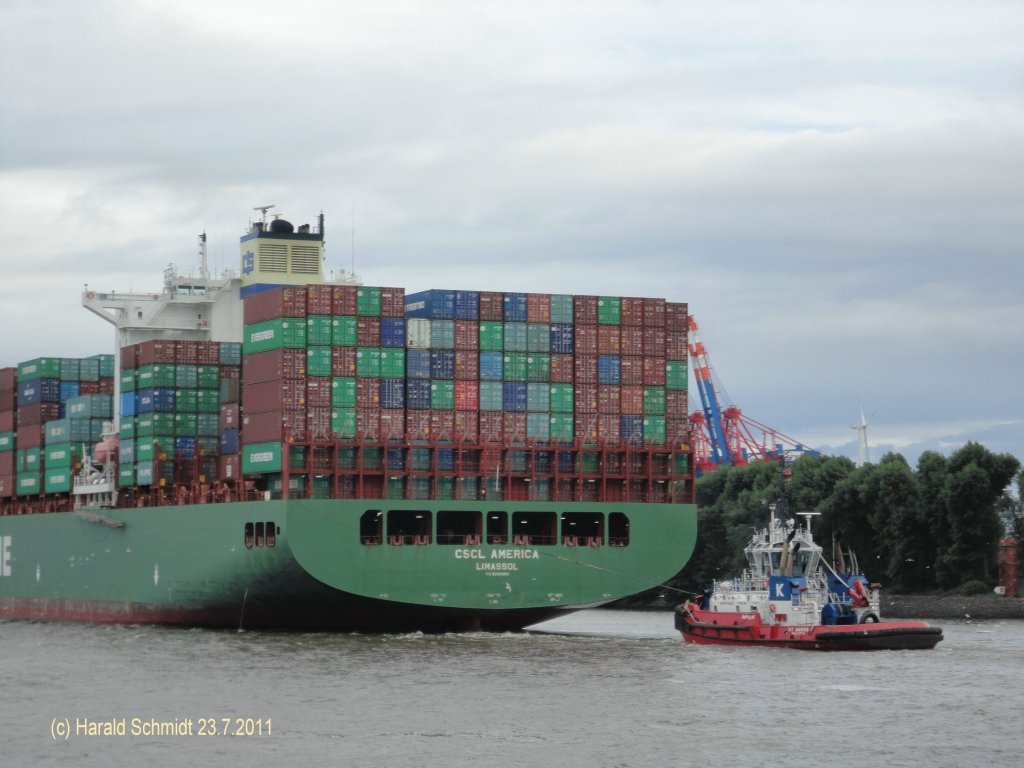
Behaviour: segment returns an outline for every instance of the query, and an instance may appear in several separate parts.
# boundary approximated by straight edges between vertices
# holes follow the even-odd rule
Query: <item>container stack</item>
[[[687,360],[687,306],[661,299],[463,291],[433,289],[405,297],[402,320],[397,289],[313,286],[276,289],[245,300],[241,473],[253,477],[259,489],[282,494],[285,476],[291,497],[349,497],[572,500],[663,499],[673,480],[688,477]],[[396,291],[379,309],[375,296]],[[320,413],[328,401],[323,389],[329,389],[330,419]]]
[[[247,297],[244,303],[243,370],[244,397],[241,418],[241,470],[244,475],[259,474],[264,490],[280,494],[284,444],[291,444],[288,463],[298,469],[311,468],[315,474],[291,478],[290,494],[329,497],[335,493],[333,473],[325,471],[336,465],[355,462],[353,450],[307,451],[307,444],[326,444],[336,440],[378,444],[384,440],[405,440],[406,357],[403,289],[344,285],[314,285],[280,288]],[[374,458],[364,454],[360,460],[380,463],[380,451]]]
[[[238,454],[237,416],[240,393],[241,345],[236,342],[181,340],[150,340],[121,349],[119,448],[118,482],[121,487],[146,486],[187,488],[212,484],[234,468],[237,474],[237,458],[233,466],[229,457]],[[225,415],[225,407],[231,413],[231,405],[235,414],[235,427]]]
[[[113,355],[97,355],[87,358],[37,358],[0,371],[0,498],[24,497],[70,492],[72,485],[72,473],[84,450],[100,439],[104,427],[111,419],[113,383]]]

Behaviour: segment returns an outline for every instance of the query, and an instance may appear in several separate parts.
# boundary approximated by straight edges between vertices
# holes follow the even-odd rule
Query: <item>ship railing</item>
[[[431,535],[427,534],[423,535],[417,534],[412,535],[388,535],[388,541],[389,545],[396,546],[418,546],[429,545],[432,539]]]
[[[523,546],[544,545],[551,545],[555,544],[557,540],[555,536],[528,534],[518,534],[513,536],[513,545]]]
[[[445,545],[458,545],[475,546],[481,543],[481,534],[461,534],[445,533],[437,535],[437,543]]]
[[[599,547],[603,546],[603,537],[597,536],[590,536],[568,535],[562,537],[562,542],[563,546],[572,547]]]

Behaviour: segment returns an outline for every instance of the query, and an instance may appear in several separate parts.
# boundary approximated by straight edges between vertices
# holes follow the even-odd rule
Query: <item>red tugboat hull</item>
[[[776,647],[807,650],[837,651],[844,650],[899,650],[932,649],[943,639],[942,629],[919,621],[890,621],[849,625],[820,625],[792,626],[774,625],[763,622],[757,613],[728,613],[701,610],[690,602],[677,607],[675,614],[676,627],[687,642],[697,644]]]

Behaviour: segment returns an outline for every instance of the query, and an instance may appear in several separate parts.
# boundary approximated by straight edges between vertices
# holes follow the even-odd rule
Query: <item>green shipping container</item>
[[[405,378],[405,349],[381,348],[381,378]]]
[[[336,436],[344,438],[351,438],[355,436],[356,432],[356,412],[354,407],[337,407],[332,410],[332,433]],[[343,449],[339,449],[339,461],[340,459],[340,451]]]
[[[684,453],[680,453],[675,455],[673,463],[673,474],[677,476],[687,476],[689,467],[688,455]]]
[[[311,346],[331,346],[333,342],[333,318],[329,315],[311,315],[306,318],[307,328],[307,344]]]
[[[175,386],[180,389],[194,389],[198,388],[198,366],[189,364],[180,364],[176,366]]]
[[[93,395],[84,395],[68,399],[65,405],[65,413],[69,419],[96,419],[111,418],[113,413],[112,394],[95,394]]]
[[[504,355],[503,362],[504,380],[514,382],[523,382],[527,381],[528,373],[528,354],[524,352],[509,352]]]
[[[201,366],[197,368],[197,387],[201,390],[219,390],[220,384],[220,370],[219,366]]]
[[[666,422],[664,416],[645,416],[643,422],[643,436],[645,440],[657,444],[664,444],[666,436]]]
[[[144,437],[163,436],[174,437],[176,429],[176,416],[187,416],[189,414],[148,413],[138,415],[136,422],[136,435],[140,438]]]
[[[220,350],[219,363],[222,365],[230,365],[237,366],[242,364],[242,345],[238,342],[220,342]]]
[[[556,294],[550,296],[551,308],[551,323],[564,324],[574,324],[574,301],[572,295],[560,295]]]
[[[91,357],[82,359],[80,365],[79,381],[87,381],[91,382],[96,381],[100,378],[100,356],[96,355]]]
[[[686,361],[666,361],[666,388],[672,390],[688,390],[688,366]]]
[[[528,348],[528,327],[526,323],[512,322],[506,322],[504,325],[504,351],[525,352]]]
[[[405,499],[405,477],[391,477],[389,476],[386,483],[385,492],[385,498],[390,499]]]
[[[532,412],[544,412],[547,416],[551,410],[550,403],[551,388],[549,384],[539,383],[531,383],[527,385],[527,411]],[[546,433],[549,428],[545,428]]]
[[[370,287],[360,286],[357,291],[357,315],[362,316],[379,316],[381,313],[381,289],[378,287]]]
[[[527,437],[531,439],[548,440],[550,435],[551,417],[550,413],[543,413],[536,412],[527,414]]]
[[[201,389],[196,391],[196,412],[200,414],[219,414],[220,406],[220,391],[216,389],[207,390]]]
[[[245,326],[243,337],[243,355],[284,348],[301,348],[306,346],[306,324],[302,319],[288,318],[279,318]]]
[[[57,468],[47,469],[44,473],[44,491],[47,493],[61,493],[70,491],[73,483],[73,475],[70,467]]]
[[[580,472],[586,474],[596,474],[599,470],[599,453],[587,451],[579,453],[579,460]]]
[[[81,361],[76,358],[60,358],[60,381],[73,382],[81,380]]]
[[[19,363],[17,377],[18,382],[33,380],[43,378],[49,378],[58,379],[60,375],[61,358],[37,358],[35,359]]]
[[[353,377],[339,377],[332,380],[332,408],[356,408],[356,379]]]
[[[571,414],[574,410],[574,388],[572,384],[557,383],[550,385],[550,410],[554,413],[566,413]]]
[[[197,433],[197,414],[193,413],[176,414],[175,420],[174,435],[181,437],[194,437]]]
[[[356,371],[357,377],[368,378],[379,378],[381,374],[381,352],[380,348],[358,348],[356,354]]]
[[[136,389],[161,388],[174,388],[176,384],[176,377],[177,373],[176,366],[172,364],[153,364],[142,366],[137,370]]]
[[[118,470],[118,475],[117,482],[119,488],[127,488],[135,485],[136,468],[134,463],[129,464],[120,464]]]
[[[357,453],[358,449],[354,447],[339,447],[337,450],[337,469],[356,469]]]
[[[118,433],[121,438],[131,439],[135,437],[136,432],[135,417],[131,416],[120,417]]]
[[[527,380],[531,382],[550,382],[551,376],[551,368],[550,355],[545,353],[537,352],[527,354]]]
[[[621,299],[617,297],[611,297],[603,296],[598,298],[598,323],[602,325],[619,325],[621,322]]]
[[[331,342],[332,346],[349,347],[353,347],[357,346],[357,332],[358,322],[356,317],[352,316],[334,316],[332,319],[332,337]]]
[[[218,437],[220,433],[220,419],[219,412],[209,413],[198,413],[197,418],[196,435],[199,437]]]
[[[282,472],[282,446],[281,441],[243,445],[241,458],[243,474],[248,474]]]
[[[16,471],[20,473],[31,472],[38,472],[41,468],[42,451],[38,448],[17,449],[15,459]]]
[[[651,415],[664,416],[665,412],[666,404],[665,388],[657,386],[645,386],[643,394],[643,412],[644,416]]]
[[[12,431],[7,431],[5,432],[0,432],[0,452],[7,452],[15,449],[16,433]]]
[[[431,410],[454,410],[454,380],[433,380],[431,383]]]
[[[161,460],[164,461],[173,458],[173,438],[143,438],[136,441],[135,450],[135,458],[136,462]]]
[[[504,351],[504,324],[500,322],[494,322],[481,322],[479,326],[479,351]]]
[[[43,460],[45,469],[48,470],[62,468],[70,468],[77,461],[80,448],[70,443],[65,443],[51,446],[47,446],[44,452]]]
[[[120,388],[122,392],[134,391],[136,389],[137,373],[135,369],[128,369],[126,370],[122,370],[120,376]]]
[[[35,472],[22,472],[17,474],[16,485],[16,496],[23,496],[36,495],[40,493],[42,485],[41,480],[41,474],[37,471]]]
[[[454,500],[455,496],[455,477],[437,477],[436,482],[435,498],[439,500]]]
[[[551,326],[547,324],[529,324],[527,328],[527,351],[534,352],[550,352],[550,347]]]
[[[380,469],[382,465],[382,452],[380,448],[361,448],[363,468],[368,469]]]
[[[306,365],[307,375],[320,377],[331,376],[332,372],[332,348],[329,346],[310,346],[307,351],[307,358]]]
[[[178,389],[175,401],[175,410],[179,413],[195,413],[197,410],[198,394],[198,390],[194,389]]]

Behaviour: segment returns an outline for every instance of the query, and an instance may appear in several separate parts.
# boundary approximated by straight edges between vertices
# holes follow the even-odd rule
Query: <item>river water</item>
[[[586,766],[590,768],[678,766],[1019,766],[1024,764],[1024,622],[942,622],[946,638],[934,651],[847,653],[686,646],[672,627],[672,614],[657,612],[586,611],[545,624],[531,633],[369,636],[182,630],[165,628],[0,622],[0,765],[5,766],[437,766]]]

